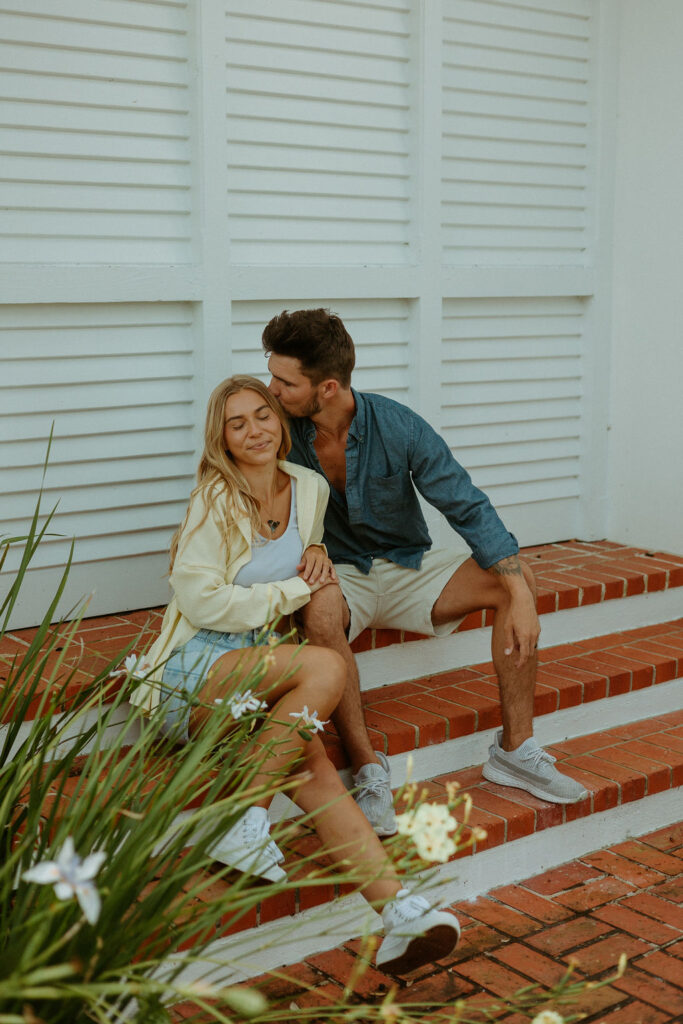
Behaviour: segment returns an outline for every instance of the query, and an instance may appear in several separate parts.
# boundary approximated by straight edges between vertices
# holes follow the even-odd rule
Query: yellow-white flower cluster
[[[564,1018],[556,1012],[551,1010],[544,1010],[535,1016],[531,1024],[564,1024]]]
[[[424,803],[397,816],[396,820],[399,833],[412,837],[418,853],[424,860],[445,863],[456,851],[456,845],[450,835],[457,827],[456,819],[451,815],[447,806],[434,803]]]

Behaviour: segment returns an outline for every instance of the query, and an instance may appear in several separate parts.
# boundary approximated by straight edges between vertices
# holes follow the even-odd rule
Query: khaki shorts
[[[354,566],[343,563],[334,565],[350,612],[349,643],[366,628],[390,628],[437,636],[447,635],[457,628],[464,616],[436,627],[431,620],[432,608],[452,575],[471,555],[469,550],[431,549],[424,554],[420,569],[405,568],[385,559],[375,558],[368,576]]]

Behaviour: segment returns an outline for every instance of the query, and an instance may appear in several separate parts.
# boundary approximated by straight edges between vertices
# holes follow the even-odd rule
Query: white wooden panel
[[[508,0],[450,0],[444,6],[442,164],[442,217],[444,257],[451,264],[505,265],[578,265],[587,263],[590,244],[587,190],[593,165],[590,150],[591,43],[594,30],[592,0],[579,0],[574,4],[543,0],[528,5]]]
[[[55,430],[45,479],[44,512],[59,502],[49,536],[41,546],[34,565],[39,569],[64,564],[72,537],[76,537],[76,564],[109,561],[110,572],[116,575],[118,561],[132,555],[157,556],[162,577],[170,536],[184,513],[197,462],[195,389],[196,343],[193,308],[181,303],[57,306],[4,306],[0,311],[0,492],[4,495],[0,515],[0,533],[12,535],[24,533],[35,505],[52,422]],[[31,578],[39,587],[40,573]],[[17,561],[9,558],[8,569]]]
[[[292,310],[322,306],[340,315],[353,339],[356,351],[356,367],[353,374],[353,386],[359,390],[377,392],[409,404],[411,396],[411,363],[416,351],[414,335],[412,303],[405,300],[338,300],[321,298],[314,301],[300,298],[286,301],[252,302],[234,302],[232,309],[232,336],[233,372],[256,375],[267,382],[269,378],[261,342],[261,336],[266,323],[284,309]]]
[[[188,34],[190,13],[186,3],[137,0],[74,0],[58,6],[47,0],[26,0],[14,10],[0,11],[0,92],[4,100],[0,137],[0,173],[3,201],[0,213],[0,243],[16,262],[183,262],[192,259],[190,43]]]
[[[233,259],[247,263],[310,263],[398,262],[407,260],[411,239],[411,115],[413,82],[411,5],[405,2],[348,4],[342,0],[282,0],[276,5],[266,0],[230,0],[226,6],[229,192],[229,232]]]
[[[525,529],[530,504],[553,500],[553,517],[542,539],[573,536],[581,486],[584,301],[570,298],[525,299],[495,299],[445,300],[443,314],[441,417],[443,434],[460,462],[468,468],[475,482],[487,492],[507,523],[516,507],[526,510],[521,518],[513,513],[514,527],[524,544],[539,541],[539,528],[536,519],[530,534]]]

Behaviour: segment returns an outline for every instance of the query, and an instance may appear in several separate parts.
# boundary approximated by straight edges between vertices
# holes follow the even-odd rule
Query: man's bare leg
[[[338,586],[326,586],[314,593],[310,601],[302,610],[302,622],[305,635],[311,644],[330,648],[338,652],[344,660],[347,672],[345,688],[332,718],[350,761],[354,775],[364,764],[379,763],[368,736],[361,699],[358,668],[346,636],[349,619],[348,607]]]
[[[500,689],[503,730],[501,736],[496,735],[489,749],[489,760],[481,767],[484,778],[497,784],[521,789],[550,802],[568,804],[584,799],[588,794],[582,785],[554,767],[554,760],[533,740],[533,708],[537,666],[536,645],[539,627],[535,609],[535,587],[532,572],[516,555],[502,560],[492,570],[484,571],[471,560],[464,563],[451,578],[432,608],[432,619],[435,624],[443,624],[462,614],[481,608],[493,608],[492,653]],[[503,577],[514,574],[513,583]]]
[[[505,617],[509,610],[510,598],[505,588],[490,571],[481,569],[471,557],[451,577],[432,608],[432,623],[441,625],[470,612],[490,608],[494,611],[491,646],[493,663],[499,680],[503,734],[501,745],[506,752],[515,749],[533,734],[533,709],[537,667],[537,659],[535,651],[519,666],[519,651],[514,648],[506,655]],[[530,568],[521,562],[525,579],[535,599],[535,583]]]
[[[369,738],[360,697],[360,688],[357,666],[347,640],[345,631],[349,621],[348,607],[338,586],[325,586],[313,594],[310,602],[302,609],[304,630],[308,639],[317,646],[328,647],[340,654],[346,666],[346,683],[343,694],[332,717],[352,766],[356,801],[378,836],[394,835],[397,828],[392,794],[389,764],[385,756],[374,751]]]

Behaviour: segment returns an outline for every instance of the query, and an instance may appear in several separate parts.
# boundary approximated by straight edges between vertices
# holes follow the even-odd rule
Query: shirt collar
[[[366,406],[367,404],[362,394],[351,388],[351,392],[355,401],[356,411],[353,419],[349,428],[349,434],[357,440],[362,440],[366,432],[367,412]],[[316,429],[315,425],[311,419],[305,418],[303,422],[303,432],[306,440],[310,443],[314,442],[316,435]]]
[[[351,388],[356,407],[356,411],[349,429],[349,434],[357,440],[362,440],[366,431],[367,413],[366,402],[362,394]]]

